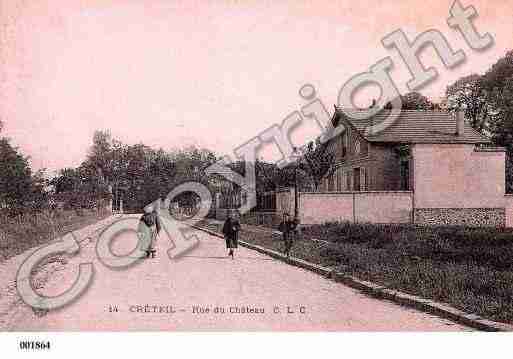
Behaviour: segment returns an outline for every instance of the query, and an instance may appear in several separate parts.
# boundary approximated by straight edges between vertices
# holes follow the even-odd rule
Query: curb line
[[[387,288],[368,281],[363,281],[342,272],[338,272],[331,268],[325,267],[311,263],[301,259],[287,257],[280,253],[263,247],[239,240],[238,242],[241,246],[269,256],[287,263],[313,272],[358,290],[376,298],[389,300],[401,305],[409,307],[453,321],[482,331],[495,332],[509,332],[513,331],[513,325],[491,321],[474,314],[469,314],[445,304],[438,303],[418,296]],[[191,227],[205,232],[209,234],[221,238],[225,237],[219,233],[199,226],[193,225]]]

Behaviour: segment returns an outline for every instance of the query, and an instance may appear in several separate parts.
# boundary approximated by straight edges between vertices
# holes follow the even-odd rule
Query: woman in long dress
[[[229,250],[228,255],[234,259],[234,251],[238,246],[238,233],[240,230],[240,224],[237,218],[235,218],[233,211],[229,211],[223,227],[223,233],[225,237],[226,245],[227,249]]]
[[[158,213],[156,209],[152,206],[148,206],[144,209],[145,213],[141,216],[138,228],[138,232],[140,237],[141,242],[141,247],[146,253],[146,258],[155,258],[156,251],[154,248],[154,243],[157,237],[161,230],[161,225]]]

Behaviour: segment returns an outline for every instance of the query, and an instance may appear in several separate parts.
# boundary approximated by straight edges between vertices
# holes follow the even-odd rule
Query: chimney
[[[456,114],[456,136],[464,136],[464,119],[465,119],[463,111],[457,111]]]

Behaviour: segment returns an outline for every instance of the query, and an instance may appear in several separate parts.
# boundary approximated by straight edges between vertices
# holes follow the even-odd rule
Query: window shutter
[[[342,144],[341,147],[341,157],[343,158],[346,156],[347,152],[347,145],[348,141],[347,128],[346,131],[342,134],[341,139]]]
[[[367,190],[366,175],[366,169],[365,167],[361,167],[360,170],[360,186],[362,191],[363,191]]]

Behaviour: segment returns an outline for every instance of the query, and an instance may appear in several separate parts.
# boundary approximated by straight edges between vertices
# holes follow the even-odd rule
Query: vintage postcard
[[[348,0],[210,1],[153,0],[0,0],[0,334],[67,332],[299,332],[454,332],[513,331],[513,2],[508,0]],[[52,341],[26,335],[18,337],[16,352],[52,350]]]

